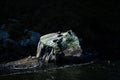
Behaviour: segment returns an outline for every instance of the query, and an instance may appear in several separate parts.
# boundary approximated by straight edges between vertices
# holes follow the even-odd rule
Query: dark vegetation
[[[82,47],[84,51],[93,52],[98,54],[98,58],[103,59],[107,59],[118,60],[120,57],[119,51],[120,39],[119,34],[120,36],[120,23],[119,10],[120,6],[119,4],[114,2],[115,1],[107,1],[101,0],[95,1],[73,0],[75,1],[65,0],[64,1],[58,0],[41,0],[37,1],[33,0],[6,0],[1,0],[0,3],[0,24],[5,24],[10,35],[10,38],[15,40],[17,41],[23,37],[25,28],[26,29],[33,30],[33,31],[38,32],[42,35],[46,34],[47,33],[61,31],[65,31],[71,29],[75,32],[80,39]],[[31,52],[35,54],[37,52],[35,51],[37,47],[35,45],[34,49],[29,48],[29,47],[22,49],[18,47],[13,47],[12,50],[10,46],[5,49],[1,48],[0,49],[0,55],[3,60],[0,61],[10,60],[7,58],[12,58],[11,60],[20,58],[20,56],[24,57],[29,55],[28,54]],[[7,53],[6,54],[3,52],[7,51]],[[1,42],[0,46],[3,43]],[[4,55],[4,59],[2,58]]]

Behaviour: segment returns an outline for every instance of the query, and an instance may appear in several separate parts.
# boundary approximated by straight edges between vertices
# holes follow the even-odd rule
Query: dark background
[[[95,1],[89,0],[83,1],[85,0],[73,0],[75,1],[65,0],[63,1],[61,0],[20,0],[0,0],[0,24],[6,24],[7,27],[10,34],[13,39],[19,40],[23,34],[25,28],[26,29],[32,30],[38,32],[42,35],[46,34],[47,33],[61,31],[65,31],[71,29],[72,29],[81,40],[81,44],[84,51],[93,52],[97,54],[98,54],[97,58],[106,59],[119,60],[120,56],[119,52],[120,48],[119,49],[120,41],[120,37],[119,39],[120,33],[120,16],[119,9],[120,7],[119,2],[109,1],[99,0]],[[8,52],[9,56],[6,58],[15,56],[17,58],[18,54],[20,56],[26,56],[24,52],[24,54],[16,53],[12,54],[9,54],[9,49]],[[5,53],[1,52],[0,52],[1,57]],[[13,19],[17,20],[17,22],[12,21]],[[13,49],[13,53],[14,51],[16,49]],[[35,49],[36,51],[36,46]]]

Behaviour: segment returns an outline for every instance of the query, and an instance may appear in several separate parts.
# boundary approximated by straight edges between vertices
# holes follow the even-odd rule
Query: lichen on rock
[[[65,55],[63,56],[73,56],[80,57],[80,56],[82,52],[81,46],[80,45],[79,40],[78,38],[72,30],[70,30],[66,32],[60,32],[52,33],[41,36],[40,40],[38,44],[36,57],[39,58],[43,59],[42,60],[44,59],[45,62],[47,62],[54,56],[55,61],[56,59],[56,55],[63,54]],[[51,50],[48,51],[50,52],[43,52],[42,50],[45,48],[50,48],[51,46]]]

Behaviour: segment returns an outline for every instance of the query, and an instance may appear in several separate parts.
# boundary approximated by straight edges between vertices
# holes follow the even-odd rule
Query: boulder
[[[51,33],[41,36],[40,40],[38,44],[36,57],[41,59],[43,62],[47,63],[52,61],[57,62],[55,61],[60,61],[60,59],[63,59],[63,61],[69,57],[70,57],[70,59],[74,60],[75,57],[80,58],[80,57],[82,53],[82,51],[79,40],[78,38],[72,30],[70,30],[66,32],[61,32]]]

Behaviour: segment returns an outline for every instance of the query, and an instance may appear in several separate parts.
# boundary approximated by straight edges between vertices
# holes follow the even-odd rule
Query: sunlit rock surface
[[[80,45],[79,40],[78,38],[72,30],[70,30],[66,32],[60,32],[52,33],[41,36],[40,40],[38,44],[37,51],[37,55],[35,56],[46,62],[48,62],[54,60],[54,61],[59,60],[60,55],[61,56],[65,58],[66,59],[67,57],[71,57],[72,60],[74,57],[78,57],[77,58],[81,56],[82,52],[81,46]],[[44,49],[45,51],[42,50]]]

